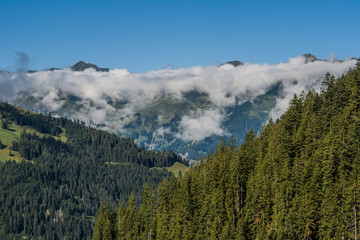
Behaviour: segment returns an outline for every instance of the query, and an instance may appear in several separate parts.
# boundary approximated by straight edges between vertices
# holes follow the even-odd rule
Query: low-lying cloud
[[[229,64],[217,66],[182,68],[175,69],[169,68],[143,73],[132,73],[125,69],[114,69],[107,72],[98,72],[93,69],[87,69],[82,72],[75,72],[69,68],[58,70],[26,73],[22,70],[29,60],[21,54],[19,71],[15,73],[0,72],[0,99],[12,101],[24,90],[29,94],[40,99],[37,107],[54,112],[61,110],[65,103],[65,95],[77,96],[77,104],[82,107],[76,112],[72,112],[70,117],[79,119],[89,124],[103,124],[105,129],[111,129],[117,131],[123,131],[122,127],[131,120],[136,110],[146,106],[164,94],[180,101],[183,101],[183,93],[195,90],[207,94],[212,104],[212,110],[198,110],[187,116],[183,116],[179,123],[179,129],[175,136],[185,141],[200,140],[213,134],[223,135],[227,132],[221,127],[225,118],[222,109],[249,100],[267,92],[275,85],[281,82],[284,88],[283,96],[277,100],[276,106],[271,113],[272,118],[277,118],[287,109],[289,100],[295,95],[310,89],[319,89],[322,78],[328,71],[338,77],[356,64],[356,60],[347,60],[342,62],[324,61],[307,62],[304,56],[289,58],[289,62],[272,65],[246,63],[241,66],[235,67]]]
[[[222,123],[224,120],[224,113],[220,109],[204,110],[201,109],[194,112],[189,116],[185,116],[181,119],[179,127],[179,132],[176,136],[184,141],[194,141],[192,140],[200,141],[207,137],[209,137],[214,134],[221,136],[227,134],[222,127]]]

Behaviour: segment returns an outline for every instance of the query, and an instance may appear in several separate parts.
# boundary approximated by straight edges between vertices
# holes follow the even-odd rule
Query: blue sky
[[[143,72],[171,66],[175,68],[217,64],[232,60],[249,61],[253,63],[272,63],[287,62],[289,58],[309,52],[320,58],[325,58],[333,52],[339,58],[360,57],[360,32],[358,28],[360,21],[360,0],[278,1],[201,1],[197,0],[137,1],[116,1],[44,0],[29,1],[11,0],[0,0],[0,69],[16,70],[16,52],[26,53],[30,60],[28,68],[39,70],[52,67],[63,67],[70,66],[80,60],[111,68],[125,68],[133,72]]]

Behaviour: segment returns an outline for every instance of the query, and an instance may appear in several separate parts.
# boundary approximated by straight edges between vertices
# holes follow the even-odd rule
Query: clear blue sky
[[[325,58],[334,52],[338,58],[345,58],[349,56],[360,57],[360,13],[360,0],[329,0],[239,1],[185,0],[143,1],[133,0],[129,1],[55,0],[0,0],[0,69],[15,70],[16,51],[27,53],[30,59],[29,68],[39,70],[51,67],[61,67],[70,66],[80,60],[111,68],[125,68],[133,72],[143,72],[171,66],[178,67],[218,64],[231,60],[249,61],[255,63],[271,63],[286,62],[288,58],[309,52],[320,58]]]

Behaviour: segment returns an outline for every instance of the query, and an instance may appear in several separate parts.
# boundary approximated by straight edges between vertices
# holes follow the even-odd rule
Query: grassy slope
[[[168,171],[173,173],[177,178],[177,175],[178,177],[180,170],[182,174],[184,174],[188,171],[189,171],[190,168],[178,162],[176,162],[172,165],[174,166],[168,167],[166,168]]]
[[[173,174],[174,174],[175,177],[179,177],[178,176],[181,171],[182,175],[183,175],[190,170],[190,168],[186,166],[181,163],[177,162],[176,162],[170,167],[166,167],[165,169]],[[150,168],[153,169],[162,169],[158,167],[152,167],[154,168]]]
[[[38,132],[32,128],[27,126],[20,126],[13,123],[12,123],[8,125],[8,129],[4,129],[0,128],[0,139],[4,145],[8,146],[0,151],[0,162],[11,160],[20,161],[24,160],[20,155],[18,152],[12,151],[11,152],[14,156],[9,156],[10,150],[10,145],[11,147],[13,141],[16,141],[20,139],[21,131],[22,133],[25,129],[26,132],[34,133],[39,136],[44,136],[47,134],[43,134]],[[65,129],[61,129],[64,131],[58,136],[54,137],[55,139],[60,140],[64,142],[66,142]]]
[[[8,146],[0,151],[0,162],[6,161],[9,160],[21,161],[22,159],[19,153],[17,152],[12,151],[12,152],[14,155],[15,156],[10,156],[10,151],[9,147],[11,146],[12,141],[18,140],[20,136],[17,131],[14,131],[10,125],[9,128],[13,130],[5,130],[0,128],[0,139],[4,145]]]

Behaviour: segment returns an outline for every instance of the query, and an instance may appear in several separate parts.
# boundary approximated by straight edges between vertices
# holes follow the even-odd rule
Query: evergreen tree
[[[156,218],[155,197],[155,192],[154,188],[147,185],[144,186],[143,194],[143,198],[141,208],[139,213],[140,221],[140,238],[143,239],[152,240],[150,239],[155,239],[156,227],[156,221],[155,223]]]

